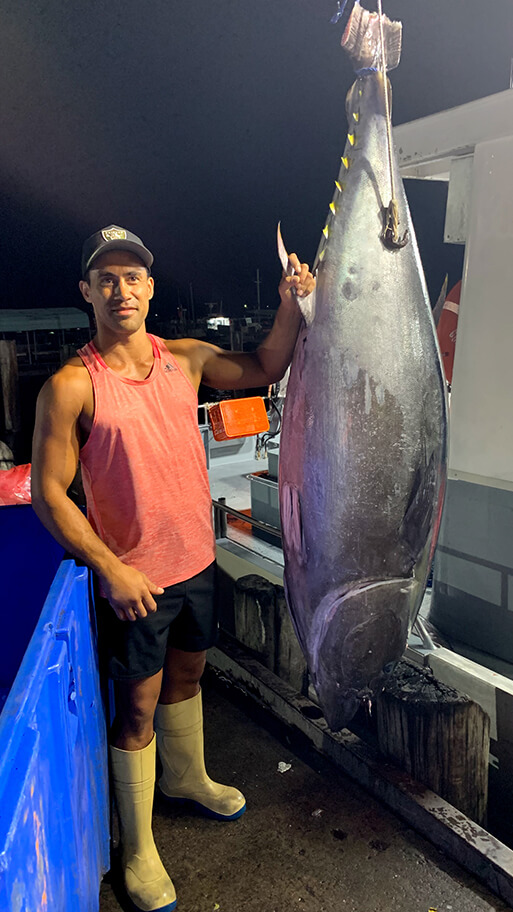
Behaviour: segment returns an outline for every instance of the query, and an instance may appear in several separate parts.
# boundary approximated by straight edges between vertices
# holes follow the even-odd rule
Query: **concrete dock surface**
[[[312,749],[290,741],[285,730],[264,716],[257,718],[248,701],[224,691],[208,674],[204,683],[205,749],[208,774],[224,783],[238,786],[247,798],[247,812],[237,821],[222,823],[169,807],[157,788],[154,809],[154,835],[162,859],[175,885],[178,899],[177,912],[403,912],[497,912],[511,908],[453,862]],[[116,859],[100,890],[100,912],[124,912],[131,907],[124,895]]]

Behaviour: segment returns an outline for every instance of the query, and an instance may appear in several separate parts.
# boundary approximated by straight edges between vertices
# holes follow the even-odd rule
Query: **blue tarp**
[[[61,561],[62,551],[43,528],[30,507],[0,508],[0,532],[9,546],[1,549],[2,635],[0,643],[1,685],[8,694],[0,719],[0,909],[4,912],[98,912],[100,879],[109,867],[109,833],[107,756],[105,718],[100,692],[94,629],[90,611],[88,571],[71,560]],[[48,592],[47,588],[58,564],[58,570]]]

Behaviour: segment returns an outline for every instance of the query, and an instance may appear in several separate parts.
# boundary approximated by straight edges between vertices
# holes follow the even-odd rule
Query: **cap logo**
[[[103,229],[101,232],[102,236],[105,241],[120,240],[126,240],[127,234],[125,230],[121,228],[113,228],[109,229]]]

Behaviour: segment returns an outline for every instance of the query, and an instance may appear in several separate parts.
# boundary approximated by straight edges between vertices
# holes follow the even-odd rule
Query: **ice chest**
[[[263,397],[248,397],[221,401],[209,407],[209,416],[214,438],[219,441],[248,436],[263,433],[269,430],[269,422],[266,411]]]
[[[91,620],[88,571],[70,559],[63,560],[63,550],[43,527],[30,506],[0,507],[0,568],[2,583],[2,636],[0,642],[0,693],[6,698],[0,716],[0,911],[5,912],[98,912],[100,881],[109,866],[109,826],[106,730],[99,685],[94,626]]]

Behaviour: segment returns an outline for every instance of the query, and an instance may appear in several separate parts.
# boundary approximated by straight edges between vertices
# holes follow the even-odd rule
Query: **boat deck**
[[[214,777],[240,787],[247,796],[248,812],[237,822],[223,824],[169,808],[157,791],[154,819],[155,838],[162,858],[177,887],[179,912],[291,912],[297,908],[317,912],[479,912],[511,908],[430,843],[318,752],[306,737],[298,745],[298,737],[278,715],[271,715],[232,681],[224,687],[222,665],[207,674],[204,692],[207,766]],[[280,583],[284,566],[281,548],[260,539],[240,522],[228,522],[228,537],[218,542],[218,561],[235,560],[235,574],[260,573]],[[224,497],[228,505],[241,512],[251,512],[249,474],[267,470],[267,459],[255,459],[250,441],[244,442],[243,451],[211,459],[209,473],[213,500]],[[117,912],[128,907],[115,866],[101,888],[100,912]],[[423,663],[425,649],[417,633],[411,634],[409,656]],[[428,614],[430,594],[428,590],[421,614]],[[278,771],[280,761],[288,766],[284,773]],[[467,665],[456,672],[468,673]]]
[[[207,676],[204,693],[207,766],[214,777],[241,788],[247,797],[247,812],[236,822],[222,823],[168,808],[162,796],[156,796],[154,818],[155,839],[163,860],[176,886],[179,912],[396,912],[501,912],[509,907],[412,830],[407,825],[313,750],[288,742],[284,729],[271,723],[266,716],[256,718],[254,708],[232,693],[229,699],[218,680]],[[119,883],[119,873],[115,867],[101,887],[100,912],[119,912],[128,908]],[[289,767],[282,774],[277,768],[281,762]]]

